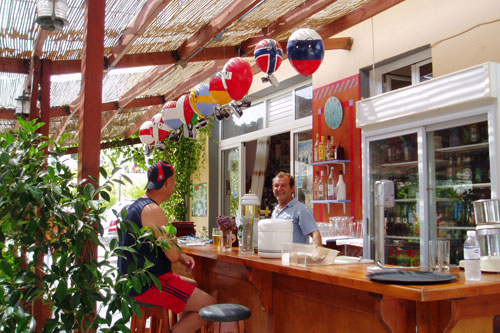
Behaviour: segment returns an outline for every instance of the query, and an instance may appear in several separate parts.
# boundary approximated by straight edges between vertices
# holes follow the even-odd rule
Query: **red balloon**
[[[251,65],[241,57],[236,57],[229,60],[225,65],[222,71],[222,75],[224,87],[228,93],[231,98],[235,100],[241,100],[247,93],[251,86],[253,77]]]
[[[222,75],[219,71],[217,74],[212,77],[209,83],[209,93],[212,98],[215,102],[216,103],[220,105],[224,105],[230,103],[232,100],[225,88],[223,82]]]

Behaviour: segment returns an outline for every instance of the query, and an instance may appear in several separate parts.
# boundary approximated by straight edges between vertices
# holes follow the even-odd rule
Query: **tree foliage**
[[[129,247],[119,247],[116,240],[111,241],[109,249],[104,247],[98,236],[103,234],[101,215],[105,209],[104,201],[109,200],[109,193],[113,185],[124,180],[113,178],[118,169],[109,174],[101,167],[101,176],[105,181],[97,187],[87,180],[76,182],[70,170],[56,158],[64,153],[60,145],[36,132],[44,124],[19,118],[20,129],[15,132],[0,135],[0,264],[0,332],[22,332],[33,331],[37,323],[27,309],[38,299],[49,305],[52,314],[43,327],[44,332],[78,331],[85,332],[103,331],[120,332],[130,331],[126,325],[133,313],[140,315],[139,308],[129,293],[132,288],[140,291],[145,284],[160,283],[146,271],[146,267],[132,267],[127,274],[120,275],[110,259],[117,256],[122,256],[127,252],[134,254],[135,250]],[[137,246],[170,246],[167,241],[157,242],[150,229],[139,230],[128,224],[121,224],[120,229],[129,228],[135,234]],[[95,259],[95,247],[105,248],[103,259]],[[112,315],[118,313],[121,319],[112,323]],[[53,145],[54,149],[49,156],[46,149]],[[47,254],[51,257],[42,260]],[[165,232],[174,232],[171,228]]]

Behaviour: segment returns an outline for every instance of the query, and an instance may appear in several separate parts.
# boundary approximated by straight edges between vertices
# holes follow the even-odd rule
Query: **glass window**
[[[312,85],[307,85],[309,86],[302,87],[295,90],[295,115],[296,119],[307,117],[312,115]]]
[[[313,191],[313,179],[312,156],[312,131],[307,131],[295,134],[296,149],[295,154],[295,172],[294,176],[296,180],[295,189],[298,200],[304,203],[310,207],[312,207]]]
[[[234,115],[222,121],[222,138],[226,139],[263,129],[265,110],[264,104],[265,103],[261,102],[243,110],[243,115],[239,118]]]
[[[239,148],[233,148],[222,151],[223,178],[222,187],[223,198],[222,203],[222,215],[231,216],[235,217],[238,209],[239,203],[240,184],[239,177],[240,164],[239,161]]]

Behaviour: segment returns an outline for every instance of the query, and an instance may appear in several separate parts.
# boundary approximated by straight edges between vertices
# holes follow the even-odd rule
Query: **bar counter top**
[[[452,266],[449,273],[457,276],[454,281],[437,284],[408,285],[372,282],[367,276],[370,263],[350,264],[338,264],[323,266],[309,266],[283,265],[280,259],[261,258],[258,254],[239,254],[237,247],[227,252],[221,252],[209,245],[203,246],[183,247],[183,251],[195,258],[196,264],[193,276],[200,284],[201,288],[216,295],[219,302],[237,303],[249,306],[253,314],[246,324],[247,332],[299,332],[311,329],[315,332],[331,332],[332,324],[346,332],[367,329],[371,331],[403,331],[436,332],[441,331],[466,332],[471,330],[493,332],[493,318],[500,313],[500,274],[484,273],[480,282],[465,282],[464,271]],[[319,322],[313,318],[323,313],[331,319]]]

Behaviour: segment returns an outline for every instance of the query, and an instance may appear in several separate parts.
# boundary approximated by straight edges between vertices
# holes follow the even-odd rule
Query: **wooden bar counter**
[[[466,282],[463,271],[452,267],[450,273],[458,276],[456,280],[447,283],[428,285],[401,285],[372,282],[366,277],[368,264],[350,264],[302,267],[282,265],[281,259],[265,259],[253,254],[239,254],[236,248],[229,252],[219,252],[210,245],[185,247],[183,251],[195,258],[196,266],[192,275],[199,283],[201,288],[216,296],[220,303],[239,303],[252,309],[252,316],[246,323],[246,332],[397,332],[415,332],[418,326],[418,332],[493,332],[493,316],[500,314],[500,274],[483,274],[481,282]],[[177,264],[174,269],[185,276]]]

